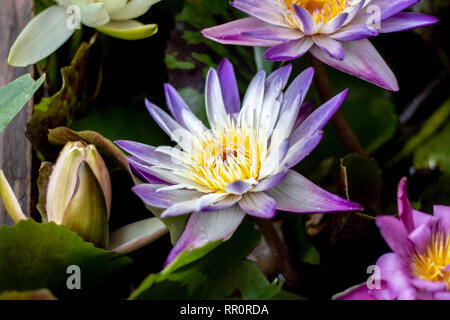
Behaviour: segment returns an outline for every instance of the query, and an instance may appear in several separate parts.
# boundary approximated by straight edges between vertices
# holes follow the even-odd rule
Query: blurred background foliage
[[[276,218],[278,230],[286,243],[301,279],[298,285],[285,288],[277,297],[329,299],[333,294],[367,279],[366,267],[375,263],[378,257],[389,250],[379,234],[372,217],[381,214],[396,214],[396,189],[401,176],[408,176],[410,198],[422,211],[431,212],[433,204],[450,205],[450,61],[450,44],[448,40],[450,5],[448,0],[423,0],[411,9],[439,17],[440,22],[433,26],[412,31],[381,35],[371,40],[398,77],[401,91],[392,93],[333,69],[327,68],[335,94],[347,88],[351,91],[342,108],[351,126],[370,155],[370,160],[354,155],[347,155],[330,125],[326,127],[324,138],[314,152],[295,169],[326,189],[359,202],[368,209],[362,214],[322,215],[297,215],[280,212]],[[226,0],[163,0],[138,19],[145,23],[157,23],[160,29],[156,35],[144,40],[126,42],[100,34],[89,28],[79,29],[66,44],[51,56],[37,65],[38,72],[47,74],[42,100],[36,101],[33,118],[27,127],[27,136],[32,142],[38,160],[55,161],[60,147],[48,143],[48,130],[63,125],[75,130],[94,130],[111,140],[128,139],[156,146],[171,143],[148,114],[143,102],[145,98],[166,109],[163,84],[170,81],[200,118],[206,120],[203,93],[205,76],[209,67],[216,67],[223,57],[227,57],[235,66],[241,95],[256,70],[279,67],[279,63],[269,63],[262,58],[264,49],[221,45],[200,36],[201,29],[242,17],[242,13],[232,8]],[[130,190],[133,183],[127,172],[109,160],[113,185],[113,198],[111,218],[111,229],[148,217],[150,213]],[[130,255],[134,261],[133,272],[123,273],[124,280],[108,291],[107,296],[125,297],[151,272],[159,272],[170,246],[169,235]],[[271,282],[280,273],[263,240],[250,257]],[[178,272],[171,283],[172,276],[154,281],[165,290],[181,290],[179,286],[190,286],[182,281]],[[240,231],[232,238],[239,243],[239,237],[252,237],[235,259],[239,260],[257,244],[255,230],[248,235]],[[311,64],[309,57],[305,56],[293,62],[294,76]],[[35,11],[40,11],[52,4],[54,0],[35,0]],[[316,90],[312,85],[307,100],[319,102]],[[207,292],[221,299],[220,293],[212,293],[203,288],[196,288],[198,297]],[[155,291],[146,291],[147,296],[155,297]],[[260,283],[267,290],[272,290],[268,283]],[[215,255],[226,254],[226,249],[221,249]],[[247,266],[236,271],[249,272]],[[203,268],[201,260],[194,268]]]

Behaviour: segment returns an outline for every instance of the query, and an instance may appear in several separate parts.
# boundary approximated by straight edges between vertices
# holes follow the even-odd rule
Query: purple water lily
[[[133,191],[149,206],[162,209],[161,218],[190,214],[185,229],[167,258],[166,264],[171,262],[179,253],[188,248],[198,248],[209,242],[229,238],[247,214],[259,218],[273,218],[277,209],[299,213],[331,212],[361,210],[361,206],[323,190],[292,169],[316,147],[324,134],[321,130],[347,97],[347,89],[313,111],[308,103],[302,104],[312,80],[314,71],[311,67],[295,78],[289,88],[285,90],[292,67],[288,65],[275,71],[267,77],[264,71],[258,72],[249,85],[241,106],[241,102],[233,67],[225,58],[216,70],[210,69],[206,79],[205,96],[207,116],[211,128],[206,127],[192,112],[174,88],[169,84],[164,85],[167,102],[172,117],[150,102],[146,101],[147,108],[155,121],[178,145],[177,147],[162,146],[157,148],[130,141],[115,141],[119,146],[130,154],[128,158],[131,167],[146,183],[134,187]]]
[[[395,300],[419,300],[423,299],[430,300],[450,300],[450,206],[435,205],[433,209],[435,215],[431,215],[412,209],[407,196],[406,183],[406,177],[400,181],[398,189],[398,201],[399,219],[392,216],[379,216],[376,221],[381,233],[393,252],[385,254],[379,258],[376,264],[380,269],[381,288],[369,290],[365,283],[351,288],[345,292],[335,297],[341,300]]]
[[[395,76],[383,59],[367,38],[383,33],[396,32],[433,24],[439,21],[434,17],[418,13],[401,11],[415,4],[419,0],[235,0],[230,5],[252,16],[203,30],[203,36],[224,44],[231,44],[270,47],[265,53],[265,59],[279,61],[296,59],[308,52],[323,62],[337,69],[356,76],[392,91],[398,91],[398,84]]]

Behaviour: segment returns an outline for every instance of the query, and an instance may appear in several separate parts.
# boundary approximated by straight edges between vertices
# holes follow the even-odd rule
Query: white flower
[[[136,40],[148,37],[156,33],[158,28],[156,24],[145,25],[133,19],[146,13],[152,5],[161,0],[57,0],[57,4],[46,9],[34,17],[21,32],[11,48],[8,60],[9,64],[15,66],[25,66],[36,63],[50,55],[66,42],[79,26],[80,22],[87,26],[95,28],[99,31],[117,38],[129,40]]]

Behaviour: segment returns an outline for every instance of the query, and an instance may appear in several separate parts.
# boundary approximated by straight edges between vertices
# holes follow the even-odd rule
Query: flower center
[[[234,121],[229,119],[228,123],[224,127],[211,129],[200,139],[188,156],[188,165],[184,176],[216,192],[225,192],[225,188],[228,184],[238,180],[257,179],[262,163],[266,157],[267,147],[266,140],[261,130],[238,126]]]
[[[450,263],[450,236],[444,232],[438,232],[437,235],[433,235],[427,249],[421,253],[416,253],[412,256],[411,263],[411,268],[414,275],[419,278],[424,280],[433,281],[445,282],[450,289],[450,270],[444,270]]]
[[[297,27],[298,21],[294,8],[294,4],[305,9],[310,13],[317,24],[321,23],[327,23],[339,14],[345,11],[346,9],[353,1],[349,0],[282,0],[284,3],[284,7],[289,11],[286,17],[293,26]]]

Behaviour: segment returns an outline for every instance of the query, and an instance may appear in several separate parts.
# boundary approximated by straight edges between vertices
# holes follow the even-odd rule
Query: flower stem
[[[266,219],[256,218],[255,217],[255,221],[262,233],[269,246],[273,256],[274,256],[275,260],[279,262],[280,271],[286,280],[287,285],[291,286],[299,283],[299,277],[295,269],[292,264],[287,246],[280,238],[278,234],[271,221]]]
[[[342,143],[347,152],[356,152],[368,158],[367,152],[364,149],[347,121],[343,112],[339,109],[335,114],[331,120],[331,123],[339,139]],[[326,66],[320,61],[311,55],[312,60],[312,64],[315,70],[315,76],[314,81],[316,88],[323,103],[333,98],[334,94],[330,84],[326,70]]]

